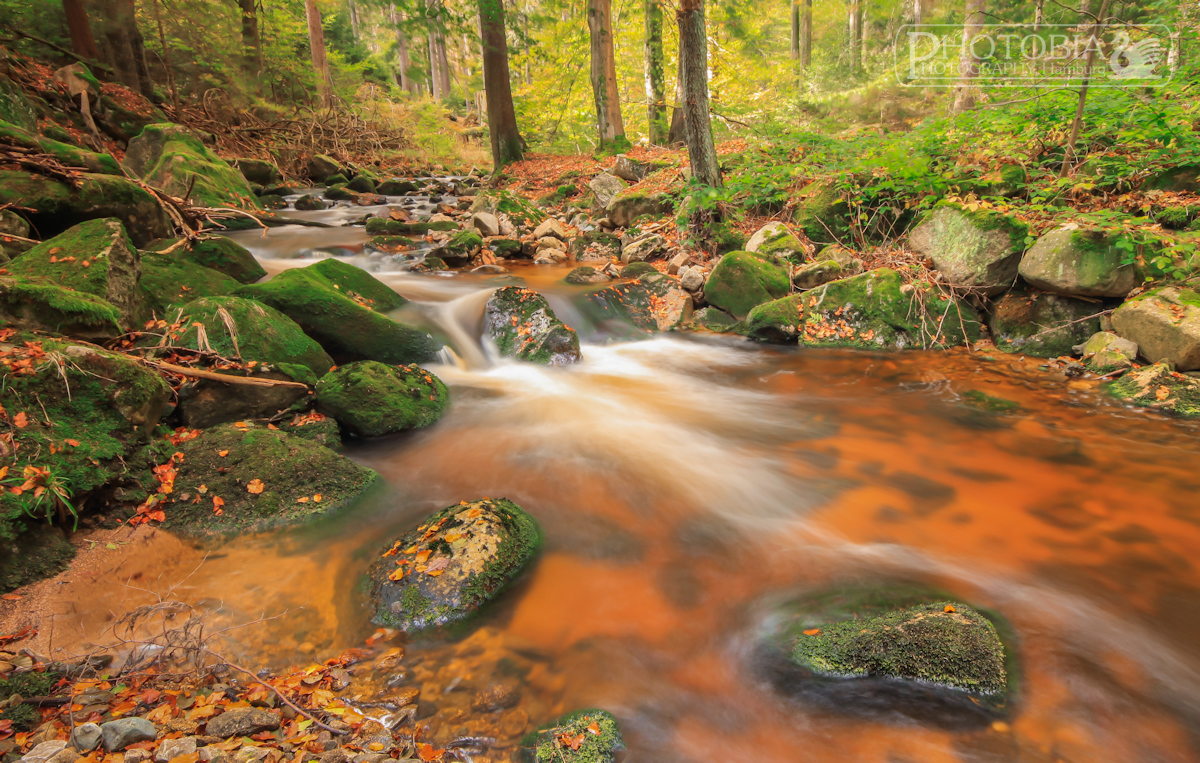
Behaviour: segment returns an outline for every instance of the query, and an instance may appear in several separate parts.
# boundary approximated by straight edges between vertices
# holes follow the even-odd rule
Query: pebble
[[[184,737],[180,738],[163,740],[156,752],[154,758],[157,763],[167,763],[177,757],[184,755],[189,755],[197,751],[197,740],[193,737]]]
[[[97,748],[100,744],[102,740],[102,731],[100,726],[95,723],[85,723],[74,728],[71,733],[70,738],[71,745],[81,753],[87,753]]]
[[[263,731],[279,729],[280,723],[280,718],[277,714],[258,708],[236,708],[225,712],[209,720],[206,729],[208,734],[221,737],[235,737],[248,736]]]

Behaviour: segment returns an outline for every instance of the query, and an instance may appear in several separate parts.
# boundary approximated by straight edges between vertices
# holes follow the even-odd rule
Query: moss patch
[[[140,282],[141,288],[148,297],[148,305],[161,317],[165,317],[168,308],[172,305],[186,303],[195,299],[228,295],[240,286],[238,281],[215,270],[197,265],[186,259],[147,253],[141,257],[142,272]]]
[[[616,753],[626,748],[615,717],[603,710],[587,709],[574,712],[560,718],[552,726],[539,729],[534,742],[534,758],[537,763],[613,763]]]
[[[824,182],[814,182],[800,191],[802,200],[794,215],[794,221],[801,229],[809,240],[819,244],[837,243],[850,244],[850,212],[849,207],[832,184]]]
[[[366,233],[373,235],[398,235],[405,236],[422,235],[431,231],[455,231],[459,229],[458,224],[452,221],[416,222],[392,220],[383,218],[370,218],[366,224]]]
[[[246,248],[226,237],[213,235],[203,235],[199,238],[178,246],[181,239],[176,238],[156,240],[146,247],[148,251],[157,252],[170,248],[172,256],[185,258],[198,265],[218,271],[244,284],[254,283],[266,275],[266,271]]]
[[[374,436],[430,426],[440,418],[448,402],[449,392],[439,378],[417,366],[389,366],[373,361],[362,361],[342,366],[324,376],[317,384],[318,405],[322,412],[334,418],[353,433],[365,436]]]
[[[709,303],[739,318],[743,318],[756,306],[785,296],[791,291],[788,270],[777,258],[744,251],[735,251],[724,255],[713,269],[704,287],[705,297]]]
[[[203,206],[232,206],[244,208],[259,208],[254,194],[244,176],[205,146],[199,138],[181,126],[169,123],[147,125],[137,137],[130,141],[124,161],[125,168],[151,185],[173,196],[186,197]]]
[[[484,211],[506,215],[513,224],[521,226],[534,226],[544,221],[546,215],[536,205],[517,194],[506,190],[490,190],[481,192],[476,196],[469,212]]]
[[[501,355],[531,362],[553,365],[568,364],[582,360],[578,337],[575,331],[561,322],[542,295],[524,287],[508,286],[497,290],[487,302],[484,317],[485,328]]]
[[[100,339],[113,337],[122,333],[120,314],[114,305],[96,296],[37,281],[7,278],[0,278],[0,323],[27,329],[69,335],[84,339]]]
[[[1153,408],[1178,417],[1189,419],[1200,418],[1200,380],[1175,372],[1165,363],[1160,363],[1137,370],[1128,372],[1119,379],[1108,384],[1105,389],[1113,396],[1137,406]]]
[[[11,204],[36,210],[28,215],[30,220],[44,236],[56,235],[79,223],[96,218],[115,217],[122,221],[135,244],[143,244],[155,239],[171,235],[172,223],[153,195],[124,177],[83,172],[79,177],[80,187],[74,188],[44,176],[21,171],[0,170],[0,204]]]

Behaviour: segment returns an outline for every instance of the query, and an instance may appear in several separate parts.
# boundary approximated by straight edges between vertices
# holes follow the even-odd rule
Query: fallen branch
[[[308,390],[308,385],[299,382],[239,376],[192,369],[163,361],[158,361],[136,358],[147,365],[178,375],[210,380],[236,385],[249,386],[276,387],[293,387]]]

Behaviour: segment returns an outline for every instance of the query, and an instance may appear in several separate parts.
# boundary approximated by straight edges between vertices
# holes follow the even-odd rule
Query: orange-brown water
[[[424,514],[463,499],[508,496],[536,516],[546,533],[546,548],[528,574],[484,615],[468,648],[435,638],[408,643],[408,653],[422,658],[422,697],[430,700],[488,682],[472,654],[512,652],[538,661],[539,669],[526,677],[522,705],[532,727],[552,713],[588,706],[606,707],[621,719],[632,761],[1200,761],[1200,575],[1193,561],[1200,546],[1200,426],[1124,409],[1090,383],[1055,378],[1031,362],[998,353],[876,353],[777,349],[714,337],[668,337],[609,345],[583,327],[585,363],[573,368],[545,368],[489,360],[486,348],[454,346],[460,364],[431,367],[452,387],[452,405],[444,419],[428,431],[349,446],[347,455],[381,472],[389,488],[350,512],[302,529],[196,546],[159,533],[112,552],[122,563],[67,588],[57,626],[62,649],[126,606],[165,589],[231,623],[285,614],[229,634],[228,656],[283,665],[336,654],[373,633],[358,580],[374,555]],[[983,729],[948,731],[912,723],[872,721],[780,697],[754,670],[750,654],[773,601],[834,584],[875,585],[899,581],[928,585],[1004,615],[1016,631],[1021,685],[1011,718]],[[452,321],[469,337],[486,293],[482,279],[383,275],[437,327]],[[559,312],[573,317],[572,290],[556,283],[565,271],[520,272],[550,294]],[[976,390],[1020,405],[1009,413],[982,412],[962,396]],[[459,712],[444,721],[465,734],[472,719]]]

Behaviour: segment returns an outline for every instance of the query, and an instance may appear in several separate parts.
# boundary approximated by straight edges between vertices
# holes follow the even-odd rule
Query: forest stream
[[[70,652],[99,631],[112,614],[167,592],[208,612],[218,626],[251,624],[222,634],[225,655],[246,664],[279,666],[332,657],[376,634],[360,583],[367,566],[392,539],[437,508],[481,497],[508,497],[538,518],[546,545],[531,569],[461,634],[409,640],[402,683],[421,689],[419,713],[441,743],[462,735],[513,741],[554,715],[580,707],[604,707],[620,718],[630,761],[905,761],[1200,760],[1200,574],[1188,551],[1200,545],[1200,439],[1194,424],[1133,412],[1089,382],[1039,370],[1042,360],[992,352],[877,352],[771,347],[727,335],[675,333],[624,341],[578,306],[589,288],[563,284],[568,267],[511,264],[512,275],[546,295],[558,316],[579,332],[585,361],[565,368],[501,359],[480,337],[483,305],[497,284],[494,275],[407,273],[390,257],[364,254],[362,227],[286,227],[231,233],[272,273],[332,254],[367,269],[410,301],[403,315],[447,343],[440,363],[427,366],[449,385],[453,403],[436,427],[348,444],[344,453],[381,474],[387,485],[350,510],[304,527],[197,544],[160,531],[140,532],[103,576],[76,575],[56,593],[50,648]],[[783,696],[755,664],[754,645],[776,602],[830,586],[922,585],[999,613],[1015,631],[1015,694],[1003,718],[962,728],[926,723],[903,706],[858,713]],[[480,709],[479,693],[500,680],[518,697],[499,710]],[[289,213],[340,226],[350,209]]]

